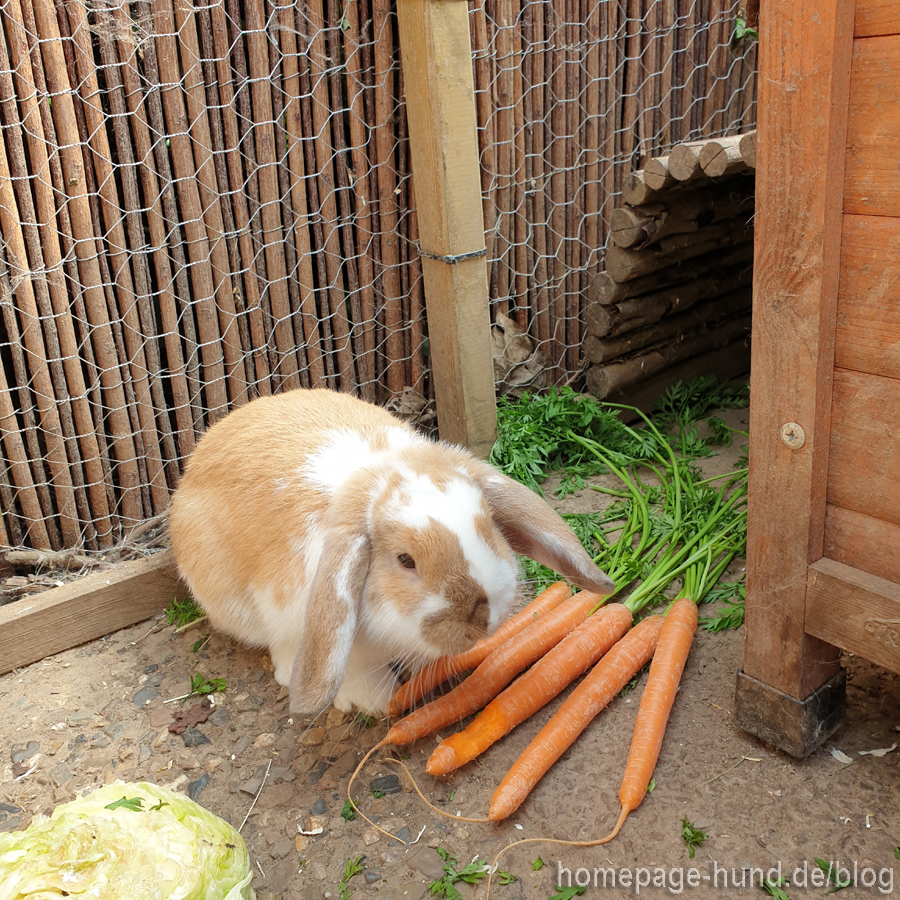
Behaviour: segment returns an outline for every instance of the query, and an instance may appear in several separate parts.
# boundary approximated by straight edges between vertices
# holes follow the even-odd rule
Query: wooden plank
[[[900,131],[900,106],[896,99],[896,87],[900,78],[900,41],[895,36],[866,38],[854,41],[847,141],[847,152],[843,207],[845,212],[865,215],[900,216],[900,155],[897,151]]]
[[[770,50],[760,56],[754,296],[767,298],[753,310],[747,589],[744,670],[746,674],[792,697],[803,700],[838,670],[838,651],[803,633],[807,566],[822,556],[831,404],[835,307],[838,286],[841,210],[852,43],[853,0],[797,0],[770,16],[761,16],[761,43]],[[783,424],[800,423],[807,437],[802,449],[790,449],[780,438]]]
[[[809,580],[806,625],[808,633],[900,674],[900,585],[829,559],[821,559],[809,567]]]
[[[896,0],[857,0],[854,33],[856,38],[895,34],[900,34],[900,6]]]
[[[827,498],[830,503],[900,525],[900,390],[900,380],[836,368],[834,376],[831,443]]]
[[[838,297],[835,348],[836,366],[893,378],[900,378],[900,219],[887,217],[843,215],[840,286]]]
[[[825,555],[829,558],[877,576],[900,584],[900,526],[862,513],[829,504],[827,508],[825,532]]]
[[[405,84],[417,87],[407,92],[407,111],[420,236],[431,358],[434,373],[437,414],[442,438],[465,445],[486,458],[496,436],[496,412],[491,351],[486,260],[482,254],[455,263],[452,258],[484,251],[485,241],[476,128],[474,84],[467,5],[436,0],[398,0],[397,9]]]
[[[152,617],[167,607],[175,597],[184,598],[188,596],[186,587],[179,581],[171,553],[164,552],[142,560],[124,563],[112,569],[88,575],[74,582],[45,592],[32,599],[24,599],[0,608],[0,674],[7,672]]]

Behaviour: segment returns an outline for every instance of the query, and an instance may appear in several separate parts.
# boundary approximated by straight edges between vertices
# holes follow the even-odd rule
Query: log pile
[[[589,287],[586,310],[587,337],[584,346],[587,388],[600,398],[616,397],[653,378],[662,390],[665,384],[703,371],[703,358],[724,377],[733,377],[748,369],[752,279],[755,148],[756,133],[680,144],[664,157],[649,159],[644,168],[627,177],[622,192],[623,205],[612,212],[609,243],[604,266]]]

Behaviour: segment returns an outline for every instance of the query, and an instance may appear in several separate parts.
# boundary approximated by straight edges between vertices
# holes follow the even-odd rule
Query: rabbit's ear
[[[485,463],[477,463],[476,478],[491,511],[493,520],[513,549],[545,565],[583,589],[607,595],[614,592],[615,585],[595,564],[574,533],[557,512],[543,499],[523,485],[504,475]]]
[[[343,681],[360,614],[361,601],[369,568],[370,546],[367,533],[352,527],[334,527],[327,530],[324,540],[324,549],[320,558],[306,608],[303,633],[294,663],[290,689],[290,712],[297,714],[319,714],[333,701]]]

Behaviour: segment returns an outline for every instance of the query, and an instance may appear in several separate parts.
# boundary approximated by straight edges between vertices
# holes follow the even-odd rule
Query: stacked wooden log
[[[644,169],[631,174],[622,188],[623,205],[612,212],[609,244],[603,269],[589,287],[586,315],[587,335],[585,346],[587,388],[602,399],[629,391],[649,379],[671,382],[703,371],[704,357],[718,374],[733,377],[748,369],[752,276],[755,148],[756,132],[743,135],[677,145],[668,156],[649,160]]]

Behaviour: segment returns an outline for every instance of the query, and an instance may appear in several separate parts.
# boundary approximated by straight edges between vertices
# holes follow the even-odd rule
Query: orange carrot
[[[571,694],[512,766],[492,796],[489,808],[489,819],[499,821],[515,812],[541,778],[569,747],[593,719],[622,689],[654,653],[664,619],[660,616],[651,616],[644,619],[619,641],[600,661]]]
[[[683,598],[676,601],[667,612],[639,707],[625,772],[620,790],[621,812],[613,831],[605,840],[610,840],[617,835],[629,813],[638,808],[645,796],[659,755],[668,719],[695,633],[698,619],[697,604],[692,600]]]
[[[479,641],[467,651],[455,655],[442,657],[422,669],[396,691],[390,702],[388,711],[391,716],[398,716],[435,687],[458,673],[473,669],[486,659],[495,649],[520,632],[538,618],[556,607],[571,595],[571,590],[565,582],[556,582],[547,588],[518,613],[507,620],[492,635]]]
[[[591,616],[555,646],[529,670],[489,703],[467,728],[447,738],[433,752],[426,765],[426,771],[432,775],[444,775],[473,759],[551,700],[606,653],[632,626],[632,614],[623,604],[611,604],[604,608],[604,615]]]
[[[590,610],[604,599],[599,595],[582,591],[525,628],[515,640],[508,641],[492,652],[465,681],[448,693],[408,715],[393,726],[384,740],[386,744],[408,744],[443,727],[460,721],[480,709],[491,700],[522,671],[541,657],[586,618]]]

